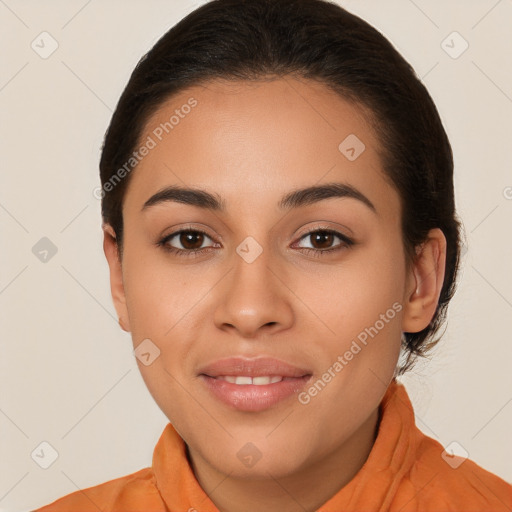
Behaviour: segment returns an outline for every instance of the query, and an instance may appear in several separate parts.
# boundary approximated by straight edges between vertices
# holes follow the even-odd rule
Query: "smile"
[[[312,375],[312,371],[304,365],[299,365],[279,359],[261,356],[256,358],[249,358],[240,356],[223,359],[219,359],[203,366],[198,369],[198,377],[205,387],[208,394],[217,402],[234,410],[248,412],[259,412],[276,407],[284,403],[305,388]]]
[[[258,376],[254,377],[248,376],[219,376],[215,379],[223,380],[230,383],[238,385],[265,385],[277,383],[282,381],[286,379],[286,377],[280,376]]]

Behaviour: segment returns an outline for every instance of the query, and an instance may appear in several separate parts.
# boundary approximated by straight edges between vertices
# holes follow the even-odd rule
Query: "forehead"
[[[163,103],[149,119],[139,141],[139,147],[146,145],[151,148],[140,160],[132,175],[125,202],[142,205],[149,196],[170,183],[214,190],[229,200],[240,201],[240,191],[245,191],[244,198],[253,192],[267,198],[274,194],[276,198],[291,189],[325,182],[341,181],[365,190],[366,195],[375,197],[377,203],[384,188],[393,193],[382,171],[379,153],[379,142],[361,107],[350,103],[323,84],[315,81],[287,77],[256,81],[214,81],[186,89]]]

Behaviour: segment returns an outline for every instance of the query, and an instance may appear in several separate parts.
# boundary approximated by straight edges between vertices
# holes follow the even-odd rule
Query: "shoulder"
[[[133,510],[151,510],[156,512],[165,509],[156,485],[152,468],[145,468],[131,474],[91,487],[76,491],[34,511],[35,512],[82,512],[94,510],[101,510],[105,512],[111,512],[119,510],[126,512]]]
[[[508,511],[512,510],[512,485],[496,475],[488,471],[467,458],[453,455],[443,447],[441,443],[422,432],[416,424],[414,411],[411,402],[403,384],[395,381],[390,385],[382,403],[383,414],[379,434],[382,438],[379,446],[379,435],[374,447],[375,455],[372,467],[381,473],[383,462],[375,459],[386,460],[392,483],[386,498],[386,504],[392,504],[390,510],[399,510],[405,512],[421,510],[479,512]]]
[[[447,453],[439,442],[427,436],[422,433],[417,452],[417,458],[408,475],[417,495],[417,502],[421,507],[422,503],[439,510],[452,510],[452,505],[457,504],[457,510],[472,511],[503,511],[512,509],[512,485],[494,474],[486,470],[469,459]]]

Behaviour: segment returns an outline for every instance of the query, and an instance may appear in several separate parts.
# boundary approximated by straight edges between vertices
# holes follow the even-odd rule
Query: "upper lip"
[[[263,376],[272,376],[293,377],[297,378],[311,375],[311,371],[274,358],[266,357],[262,357],[250,359],[239,357],[230,357],[232,358],[221,359],[202,367],[199,371],[199,375],[206,375],[211,377],[228,376],[248,376],[252,377]]]

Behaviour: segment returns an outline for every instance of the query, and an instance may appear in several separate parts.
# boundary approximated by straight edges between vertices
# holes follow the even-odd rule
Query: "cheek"
[[[405,281],[405,264],[399,240],[395,246],[389,242],[378,239],[369,246],[361,249],[335,264],[318,269],[313,273],[303,269],[288,276],[288,281],[293,283],[292,290],[310,310],[303,318],[317,319],[316,324],[324,339],[330,340],[338,346],[356,337],[377,322],[377,327],[382,328],[380,319],[383,314],[387,331],[394,328],[394,338],[399,330],[399,314]]]
[[[204,271],[193,265],[171,265],[165,256],[153,250],[138,254],[133,253],[125,260],[125,291],[132,335],[135,343],[141,338],[151,338],[162,339],[172,336],[174,326],[194,310],[211,288],[212,284]]]

